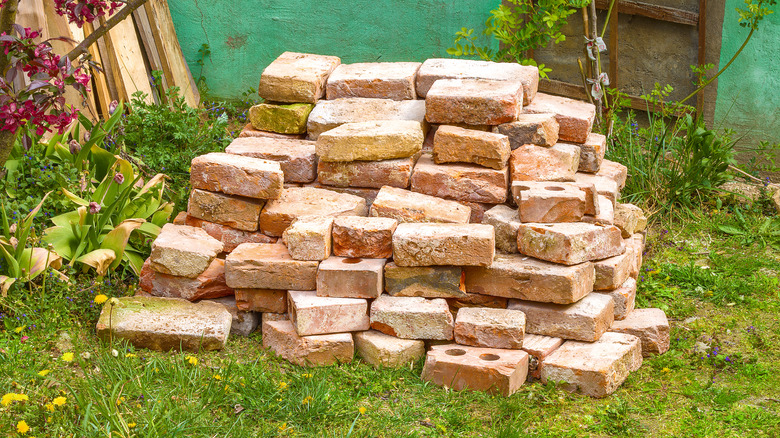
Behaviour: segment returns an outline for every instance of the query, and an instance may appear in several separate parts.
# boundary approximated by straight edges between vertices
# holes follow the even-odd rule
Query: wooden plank
[[[698,34],[698,53],[697,60],[699,66],[703,66],[706,62],[706,0],[699,0],[699,11]],[[702,114],[704,103],[704,93],[700,92],[697,95],[697,114]]]
[[[699,14],[671,7],[657,5],[631,0],[618,0],[618,12],[626,14],[643,16],[658,20],[676,23],[693,26],[697,25],[699,21]],[[595,0],[597,9],[607,10],[609,6],[610,0]]]
[[[93,61],[99,65],[103,70],[103,72],[92,70],[93,95],[100,109],[101,114],[106,118],[108,114],[108,107],[112,99],[107,82],[105,67],[102,60],[98,46],[101,42],[97,42],[88,48],[89,53]],[[94,30],[91,23],[84,23],[82,28],[85,36],[91,34]]]
[[[180,47],[168,5],[167,0],[150,0],[144,5],[147,15],[163,65],[163,70],[169,79],[169,83],[180,88],[182,95],[189,106],[198,107],[200,100],[200,96]]]
[[[154,102],[149,77],[149,73],[143,58],[142,50],[136,34],[134,25],[132,20],[122,20],[108,32],[113,49],[113,53],[116,59],[120,78],[124,89],[123,94],[127,102],[135,92],[140,91],[146,94],[146,100],[149,104]]]
[[[129,95],[125,91],[124,81],[121,73],[118,59],[111,32],[110,31],[101,37],[103,44],[101,48],[101,55],[103,59],[110,67],[107,71],[111,76],[109,83],[111,84],[112,98],[117,100],[127,102],[129,99]],[[105,24],[105,20],[102,16],[98,18],[101,27]]]
[[[616,89],[618,88],[618,45],[619,40],[618,17],[618,8],[613,6],[609,19],[609,29],[610,33],[609,38],[609,71],[610,87]]]
[[[142,45],[150,64],[150,68],[154,71],[158,71],[163,72],[161,78],[163,90],[169,88],[168,80],[163,71],[163,64],[154,37],[146,12],[146,8],[138,8],[133,13],[133,18],[137,29],[140,36]]]

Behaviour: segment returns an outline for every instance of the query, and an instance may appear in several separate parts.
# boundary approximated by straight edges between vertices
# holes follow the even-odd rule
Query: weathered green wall
[[[181,46],[194,76],[203,75],[212,95],[223,97],[238,97],[250,87],[256,88],[263,68],[285,50],[341,56],[344,63],[383,61],[420,61],[432,57],[446,57],[446,49],[452,45],[455,32],[462,27],[481,28],[490,11],[499,4],[499,0],[212,0],[168,0]],[[210,45],[211,55],[206,59],[201,73],[198,51],[205,42]]]
[[[773,143],[780,142],[780,63],[780,9],[763,20],[748,45],[732,65],[718,78],[718,95],[715,112],[715,126],[719,128],[733,128],[739,136],[746,136],[742,143],[745,147],[761,140],[767,140]],[[735,9],[744,5],[743,0],[726,0],[723,26],[720,61],[721,67],[725,65],[743,42],[749,30],[738,25],[738,15]]]

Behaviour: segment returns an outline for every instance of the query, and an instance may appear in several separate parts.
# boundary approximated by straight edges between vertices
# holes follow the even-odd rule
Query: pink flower
[[[98,203],[94,202],[90,202],[89,206],[89,210],[90,214],[96,214],[100,211],[101,207]]]
[[[113,178],[114,182],[120,185],[124,182],[125,179],[123,174],[118,172],[117,172]]]
[[[69,143],[69,150],[71,154],[76,155],[80,152],[82,148],[78,141],[76,140],[71,140]]]
[[[21,337],[20,342],[23,343],[29,338],[29,337],[25,335]]]

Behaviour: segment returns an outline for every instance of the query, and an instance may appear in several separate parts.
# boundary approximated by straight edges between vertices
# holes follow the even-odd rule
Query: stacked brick
[[[664,353],[669,346],[669,323],[660,309],[635,309],[636,280],[641,264],[646,220],[640,208],[617,202],[626,178],[626,167],[605,160],[606,138],[591,131],[595,114],[593,105],[537,92],[538,72],[535,67],[479,61],[432,59],[422,63],[372,63],[344,65],[334,57],[285,52],[262,72],[259,90],[266,102],[251,109],[251,123],[223,154],[210,154],[193,159],[189,210],[165,227],[155,243],[141,286],[152,295],[194,300],[234,295],[239,312],[261,312],[263,345],[298,365],[325,365],[352,361],[355,353],[374,366],[404,366],[426,356],[422,378],[442,386],[513,394],[526,380],[562,381],[585,394],[600,398],[613,392],[642,362],[642,356]]]

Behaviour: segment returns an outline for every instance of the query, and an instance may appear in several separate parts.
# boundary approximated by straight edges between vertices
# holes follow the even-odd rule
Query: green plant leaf
[[[718,229],[725,233],[733,235],[744,235],[746,234],[744,230],[733,226],[727,225],[718,225]]]

